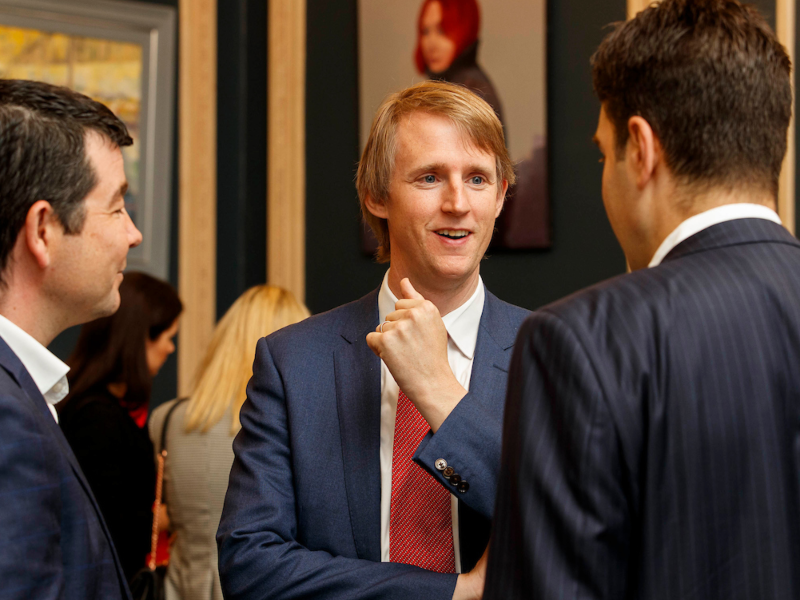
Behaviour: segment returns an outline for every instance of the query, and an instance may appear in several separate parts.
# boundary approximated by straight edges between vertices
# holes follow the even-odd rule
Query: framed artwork
[[[173,135],[174,53],[176,16],[173,8],[133,2],[96,0],[0,0],[0,77],[5,78],[38,80],[69,87],[105,104],[126,123],[134,144],[122,149],[129,190],[126,196],[126,206],[134,222],[143,234],[143,243],[128,253],[128,268],[145,271],[164,280],[169,276],[169,246]]]
[[[360,132],[361,148],[365,144],[375,112],[387,94],[426,79],[439,79],[464,85],[485,99],[494,109],[504,126],[507,147],[516,166],[517,184],[509,190],[504,209],[497,221],[491,248],[517,249],[548,248],[551,242],[547,147],[546,0],[358,0],[359,40]],[[371,234],[365,230],[365,250],[370,250]]]

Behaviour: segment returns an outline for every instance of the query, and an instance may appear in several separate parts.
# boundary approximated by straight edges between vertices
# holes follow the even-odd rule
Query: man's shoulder
[[[362,298],[321,313],[311,316],[297,323],[282,328],[263,338],[263,343],[267,344],[272,352],[280,352],[293,349],[307,351],[312,351],[316,348],[329,346],[343,338],[347,338],[366,330],[373,321],[377,324],[378,317],[377,290],[374,290]]]
[[[487,289],[486,292],[486,301],[491,308],[494,310],[505,315],[510,321],[518,326],[522,322],[531,314],[530,310],[510,303],[500,299]]]

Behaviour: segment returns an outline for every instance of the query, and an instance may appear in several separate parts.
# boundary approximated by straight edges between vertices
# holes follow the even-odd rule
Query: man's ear
[[[497,219],[502,211],[507,191],[509,186],[508,181],[504,179],[502,182],[502,189],[498,196],[496,204],[496,208],[495,219]]]
[[[661,159],[661,148],[660,143],[649,123],[643,118],[639,116],[632,116],[628,122],[629,138],[626,158],[636,174],[636,184],[640,189],[644,188],[654,175],[657,166]]]
[[[370,194],[367,194],[365,198],[365,205],[370,213],[376,217],[384,219],[388,219],[388,213],[385,202],[381,200],[377,200],[373,198]]]
[[[63,227],[49,202],[41,199],[32,205],[27,214],[20,236],[22,240],[18,239],[18,243],[22,242],[40,267],[45,268],[50,265],[52,259],[53,243],[64,234]]]

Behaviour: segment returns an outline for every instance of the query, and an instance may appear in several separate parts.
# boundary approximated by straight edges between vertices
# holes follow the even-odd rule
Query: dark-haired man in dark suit
[[[792,108],[789,57],[756,10],[733,0],[663,0],[610,32],[593,58],[594,87],[602,103],[596,140],[604,159],[602,192],[609,219],[633,271],[540,310],[525,323],[518,338],[510,374],[503,457],[485,597],[491,599],[797,599],[800,593],[800,243],[783,228],[775,212],[778,183]]]
[[[73,454],[58,425],[54,405],[67,394],[66,366],[45,348],[56,335],[68,327],[113,313],[119,305],[119,287],[129,248],[141,243],[141,236],[125,210],[124,196],[127,186],[120,147],[133,143],[123,123],[106,107],[71,90],[33,81],[0,80],[0,315],[0,533],[0,598],[118,599],[131,596],[101,512]]]

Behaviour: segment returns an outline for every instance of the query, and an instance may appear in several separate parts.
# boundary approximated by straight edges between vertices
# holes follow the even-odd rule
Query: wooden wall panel
[[[269,0],[268,69],[268,155],[267,275],[269,283],[289,289],[302,302],[305,297],[305,83],[306,37],[306,0]]]
[[[795,119],[793,114],[788,133],[786,156],[784,160],[779,183],[778,206],[778,213],[785,227],[795,235],[795,208],[796,204],[795,195],[795,170],[796,166]],[[796,0],[776,0],[776,31],[779,39],[786,48],[791,59],[793,67],[792,78],[792,87],[794,92],[795,71],[796,65],[795,59],[796,11]]]
[[[185,307],[180,329],[178,364],[178,395],[188,394],[198,364],[210,339],[215,323],[216,263],[216,159],[217,147],[216,132],[217,0],[180,0],[179,8],[180,30],[179,137],[179,291]]]
[[[627,15],[628,19],[632,18],[639,12],[648,6],[653,0],[627,0]]]

